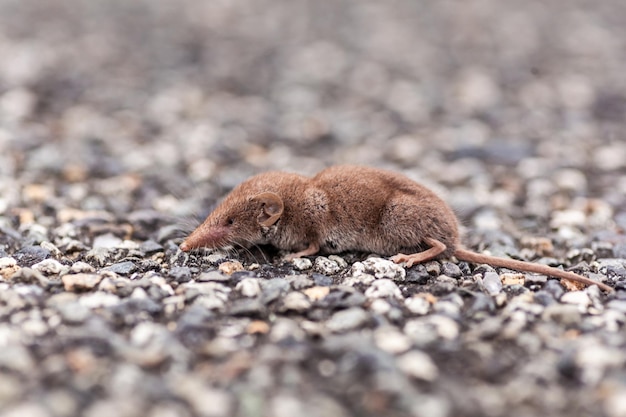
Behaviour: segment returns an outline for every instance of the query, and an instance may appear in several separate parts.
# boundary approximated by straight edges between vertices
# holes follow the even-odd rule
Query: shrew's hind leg
[[[410,267],[416,264],[424,262],[432,259],[444,252],[447,248],[445,244],[435,239],[431,238],[426,238],[425,241],[432,247],[422,252],[407,255],[400,253],[390,258],[393,262],[398,263],[406,262],[406,267]]]

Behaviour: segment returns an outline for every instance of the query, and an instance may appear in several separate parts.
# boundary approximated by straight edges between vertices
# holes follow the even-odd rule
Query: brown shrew
[[[254,245],[269,244],[281,250],[290,252],[286,259],[313,255],[319,253],[331,254],[349,251],[371,252],[390,257],[395,263],[404,263],[408,267],[428,260],[451,257],[477,264],[482,263],[517,270],[542,274],[590,285],[597,285],[605,291],[614,291],[611,287],[580,275],[544,265],[481,254],[463,248],[460,243],[458,220],[452,209],[432,191],[399,173],[362,166],[335,166],[323,170],[312,178],[286,172],[268,172],[253,176],[233,189],[199,227],[189,235],[179,247],[185,252],[199,247],[216,248],[232,246],[250,247]]]

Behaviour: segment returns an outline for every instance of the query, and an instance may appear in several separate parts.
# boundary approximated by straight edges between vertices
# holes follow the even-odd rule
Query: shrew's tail
[[[612,292],[615,290],[607,285],[574,273],[543,265],[506,258],[502,258],[481,254],[464,249],[458,248],[454,255],[460,260],[479,264],[482,263],[521,271],[530,272],[551,276],[577,282],[588,285],[596,285],[601,289],[607,292]]]

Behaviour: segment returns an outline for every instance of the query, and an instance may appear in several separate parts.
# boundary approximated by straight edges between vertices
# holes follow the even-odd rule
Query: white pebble
[[[315,269],[322,273],[326,275],[333,275],[341,271],[341,267],[334,261],[326,257],[322,256],[318,256],[315,260]]]
[[[295,269],[300,270],[300,271],[310,269],[313,265],[310,259],[304,258],[295,258],[292,260],[293,266],[294,264]]]
[[[430,308],[430,303],[423,297],[415,295],[405,300],[405,307],[410,311],[415,314],[420,315],[425,315],[429,312]]]
[[[398,354],[403,353],[410,349],[413,344],[409,338],[394,327],[390,326],[377,328],[373,335],[376,345],[382,350],[391,354]]]
[[[367,259],[362,262],[357,262],[353,264],[350,272],[352,276],[359,276],[365,274],[374,275],[377,279],[386,278],[400,281],[404,281],[406,277],[406,272],[403,267],[389,260],[373,257]]]
[[[52,259],[45,259],[40,262],[33,265],[32,268],[38,271],[47,276],[52,275],[56,275],[69,271],[69,267],[62,264],[56,260]]]
[[[417,379],[428,381],[433,381],[438,378],[439,374],[437,367],[428,354],[421,351],[413,350],[397,358],[397,365],[403,372]]]
[[[235,289],[240,292],[243,296],[248,297],[255,297],[260,294],[261,290],[261,285],[260,287],[259,279],[255,278],[244,278],[236,285]]]
[[[368,298],[380,298],[391,297],[400,299],[402,298],[402,294],[399,288],[392,280],[388,279],[380,279],[374,282],[365,292],[365,296]]]

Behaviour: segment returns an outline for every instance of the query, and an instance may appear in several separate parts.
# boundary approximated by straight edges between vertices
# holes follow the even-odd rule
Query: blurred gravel
[[[621,1],[497,0],[417,2],[407,0],[318,2],[314,0],[166,1],[0,0],[0,415],[4,417],[119,417],[466,416],[626,416],[626,135],[626,3]],[[594,287],[579,288],[544,277],[449,261],[428,263],[406,270],[384,259],[360,254],[310,258],[282,264],[272,251],[181,253],[176,246],[228,190],[253,173],[275,168],[310,174],[334,163],[359,163],[399,170],[437,191],[456,208],[466,227],[467,246],[573,270],[613,286],[618,292],[607,296]]]

